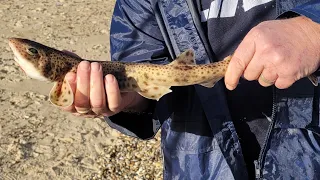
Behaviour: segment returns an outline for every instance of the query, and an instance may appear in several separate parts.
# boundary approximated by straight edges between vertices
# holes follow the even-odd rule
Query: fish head
[[[49,80],[44,74],[41,67],[43,67],[43,63],[40,61],[44,59],[46,55],[45,46],[30,40],[18,38],[9,38],[8,41],[9,41],[9,45],[14,54],[14,60],[18,63],[21,68],[26,74],[28,76],[31,78],[43,81],[47,81]]]

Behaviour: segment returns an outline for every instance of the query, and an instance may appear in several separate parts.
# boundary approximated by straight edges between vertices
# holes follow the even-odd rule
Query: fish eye
[[[38,50],[34,48],[30,47],[32,48],[28,48],[27,51],[30,55],[37,55],[38,54]]]

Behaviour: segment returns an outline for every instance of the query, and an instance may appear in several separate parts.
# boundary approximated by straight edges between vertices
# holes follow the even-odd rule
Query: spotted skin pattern
[[[173,61],[169,64],[165,65],[152,64],[148,63],[128,63],[113,61],[90,61],[93,62],[98,62],[101,64],[104,76],[108,74],[113,74],[116,78],[118,82],[120,91],[123,92],[136,91],[141,95],[149,99],[158,100],[163,96],[171,92],[171,86],[185,86],[197,84],[210,88],[218,81],[223,78],[227,69],[231,56],[226,57],[224,60],[210,64],[196,65],[193,51],[190,49],[182,53]],[[15,56],[15,59],[29,77],[41,80],[47,80],[55,83],[50,93],[49,98],[52,103],[57,106],[62,107],[70,106],[73,102],[73,93],[68,82],[64,80],[65,75],[70,71],[75,72],[79,63],[85,59],[79,58],[58,50],[30,40],[17,38],[9,38],[9,44]]]

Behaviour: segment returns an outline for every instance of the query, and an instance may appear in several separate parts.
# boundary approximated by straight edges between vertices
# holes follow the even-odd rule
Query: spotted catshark
[[[93,61],[101,63],[103,75],[112,74],[116,77],[121,92],[126,92],[135,91],[144,97],[149,99],[158,100],[163,96],[171,92],[171,86],[185,86],[198,84],[208,88],[213,87],[218,81],[224,77],[228,65],[232,56],[231,55],[220,61],[208,64],[195,65],[195,56],[192,49],[188,49],[182,53],[174,60],[171,63],[164,65],[148,63],[139,63],[112,61]],[[9,38],[9,44],[14,54],[15,60],[28,76],[38,80],[55,82],[50,92],[49,97],[50,102],[59,107],[68,107],[74,102],[74,95],[68,82],[63,79],[68,72],[76,72],[78,64],[86,59],[73,56],[62,51],[47,46],[31,40],[18,38]],[[313,77],[308,77],[314,84],[318,81]]]

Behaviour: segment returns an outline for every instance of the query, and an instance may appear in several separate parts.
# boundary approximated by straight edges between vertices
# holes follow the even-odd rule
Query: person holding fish
[[[172,92],[161,97],[159,101],[147,99],[135,92],[120,93],[117,79],[112,75],[102,76],[101,65],[97,63],[81,62],[76,73],[69,73],[66,78],[69,82],[75,94],[74,106],[64,109],[78,115],[103,115],[109,125],[125,134],[143,139],[150,139],[161,127],[162,139],[162,149],[164,157],[164,179],[320,179],[319,88],[311,83],[306,77],[317,71],[320,63],[320,1],[316,0],[253,0],[205,0],[161,1],[117,0],[114,10],[111,28],[111,60],[125,62],[147,62],[155,64],[168,64],[187,49],[194,49],[195,64],[209,64],[223,59],[229,55],[232,56],[223,80],[218,81],[211,89],[198,85],[172,87]]]

